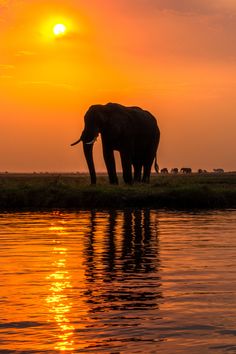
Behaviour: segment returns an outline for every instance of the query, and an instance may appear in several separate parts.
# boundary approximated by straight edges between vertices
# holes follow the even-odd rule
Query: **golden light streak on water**
[[[45,278],[50,282],[48,297],[46,297],[46,301],[49,306],[49,311],[52,315],[51,321],[55,321],[59,330],[57,333],[57,343],[54,348],[60,352],[69,351],[74,351],[74,341],[73,339],[75,327],[71,324],[70,317],[73,304],[68,295],[68,290],[72,288],[71,281],[71,276],[67,268],[67,256],[68,248],[63,246],[59,236],[65,236],[66,232],[63,226],[53,226],[48,229],[56,234],[56,239],[53,241],[57,244],[52,248],[52,255],[53,259],[52,266],[52,273]]]

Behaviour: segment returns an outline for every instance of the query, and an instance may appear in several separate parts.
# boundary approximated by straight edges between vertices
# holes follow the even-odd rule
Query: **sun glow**
[[[56,36],[60,36],[65,34],[66,30],[66,26],[63,24],[56,24],[53,28],[53,32],[55,35]]]
[[[83,36],[88,33],[88,25],[81,15],[76,16],[70,13],[65,13],[60,15],[53,14],[49,14],[48,17],[42,16],[39,23],[38,22],[39,28],[40,40],[45,43],[50,42],[50,46],[53,41],[55,46],[63,45],[66,41],[72,43],[77,36]],[[65,39],[61,41],[56,39]]]

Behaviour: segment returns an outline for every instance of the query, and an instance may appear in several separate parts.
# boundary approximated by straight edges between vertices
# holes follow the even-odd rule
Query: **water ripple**
[[[1,353],[57,353],[61,352],[82,353],[145,353],[183,354],[216,353],[235,353],[236,311],[234,304],[236,296],[236,211],[221,211],[198,213],[188,213],[147,210],[113,210],[109,211],[81,211],[77,213],[16,213],[0,215],[0,321]]]

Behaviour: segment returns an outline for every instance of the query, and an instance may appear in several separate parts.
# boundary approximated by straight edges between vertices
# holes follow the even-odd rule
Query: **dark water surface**
[[[0,214],[0,353],[138,353],[199,354],[210,353],[236,353],[236,211],[226,211],[194,213],[171,212],[148,210],[127,210],[106,212],[84,211],[76,213],[28,213]]]

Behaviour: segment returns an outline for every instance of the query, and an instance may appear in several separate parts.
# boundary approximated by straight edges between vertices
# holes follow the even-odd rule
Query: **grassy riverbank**
[[[119,186],[110,186],[107,181],[107,177],[102,175],[98,176],[98,185],[94,186],[89,185],[89,175],[71,174],[0,174],[0,211],[27,210],[77,209],[104,208],[144,207],[157,208],[184,209],[203,208],[236,208],[236,174],[232,173],[225,173],[221,175],[211,174],[201,175],[153,176],[149,185],[139,185],[127,186],[121,183]]]

